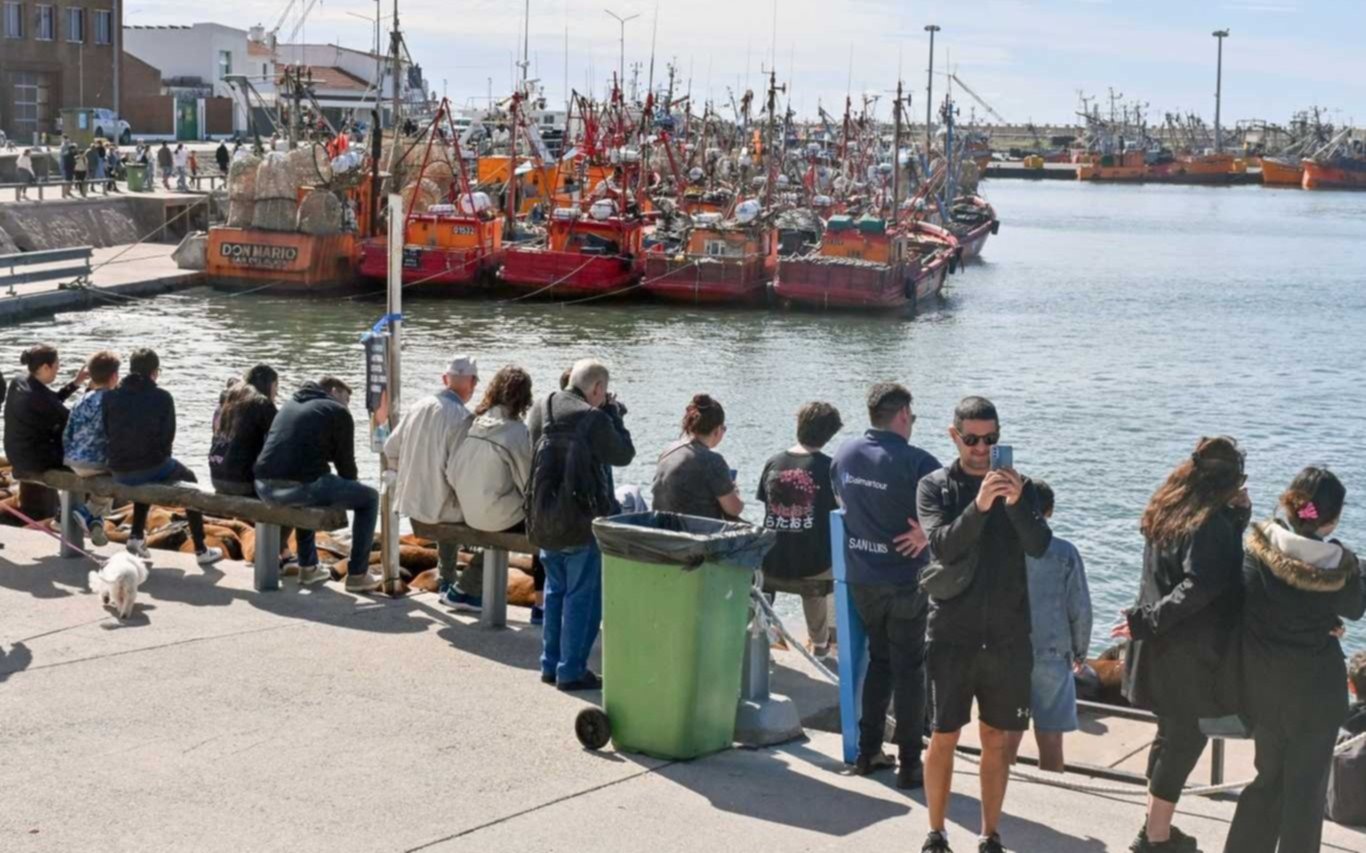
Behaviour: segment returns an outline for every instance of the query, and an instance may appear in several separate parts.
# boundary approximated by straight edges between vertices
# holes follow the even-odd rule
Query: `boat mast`
[[[893,175],[892,180],[892,209],[891,218],[894,224],[899,213],[900,191],[900,158],[901,142],[903,90],[902,81],[898,78],[898,83],[894,108],[894,134],[892,158]]]
[[[932,94],[933,82],[934,48],[935,33],[941,30],[940,26],[933,24],[925,25],[924,30],[930,34],[929,51],[929,62],[927,74],[926,129],[925,127],[926,138],[924,155],[925,163],[925,172],[928,176],[932,145],[932,108],[933,101]]]

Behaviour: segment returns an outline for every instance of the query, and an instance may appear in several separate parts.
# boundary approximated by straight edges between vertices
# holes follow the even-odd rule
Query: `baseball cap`
[[[452,359],[446,371],[446,375],[451,376],[478,376],[478,370],[477,361],[473,358],[467,355],[459,355]]]

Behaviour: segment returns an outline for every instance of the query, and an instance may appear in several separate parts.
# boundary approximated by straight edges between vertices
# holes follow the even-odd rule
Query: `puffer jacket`
[[[1331,632],[1345,620],[1359,620],[1366,610],[1361,573],[1356,555],[1338,543],[1300,536],[1279,522],[1270,521],[1251,526],[1246,539],[1243,567],[1242,686],[1243,711],[1254,721],[1263,716],[1296,720],[1299,725],[1335,731],[1347,718],[1346,669],[1340,642]]]
[[[504,531],[524,521],[524,498],[531,470],[532,450],[529,429],[521,420],[509,418],[503,406],[495,406],[486,413],[474,418],[467,433],[456,449],[451,465],[455,473],[454,486],[456,497],[468,526],[485,531]]]

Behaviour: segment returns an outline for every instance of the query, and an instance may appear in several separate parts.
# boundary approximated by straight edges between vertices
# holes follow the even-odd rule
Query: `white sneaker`
[[[347,592],[362,593],[373,592],[381,587],[383,583],[383,575],[373,572],[368,572],[362,575],[346,575],[345,588]]]
[[[150,554],[144,539],[134,539],[130,538],[125,545],[128,552],[141,559],[147,561],[151,560]]]
[[[196,560],[199,565],[205,567],[212,565],[223,558],[223,551],[215,547],[208,547],[204,551],[196,553]]]
[[[299,566],[297,570],[298,577],[298,581],[301,586],[314,584],[326,581],[331,579],[331,572],[327,567],[320,565],[312,566]]]

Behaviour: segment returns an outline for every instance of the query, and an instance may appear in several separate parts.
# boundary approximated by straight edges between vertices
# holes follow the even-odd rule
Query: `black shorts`
[[[987,648],[930,641],[926,648],[926,666],[929,683],[934,732],[955,733],[970,722],[973,699],[977,701],[979,719],[991,727],[1006,731],[1023,731],[1028,729],[1030,718],[1033,651],[1029,642]]]

